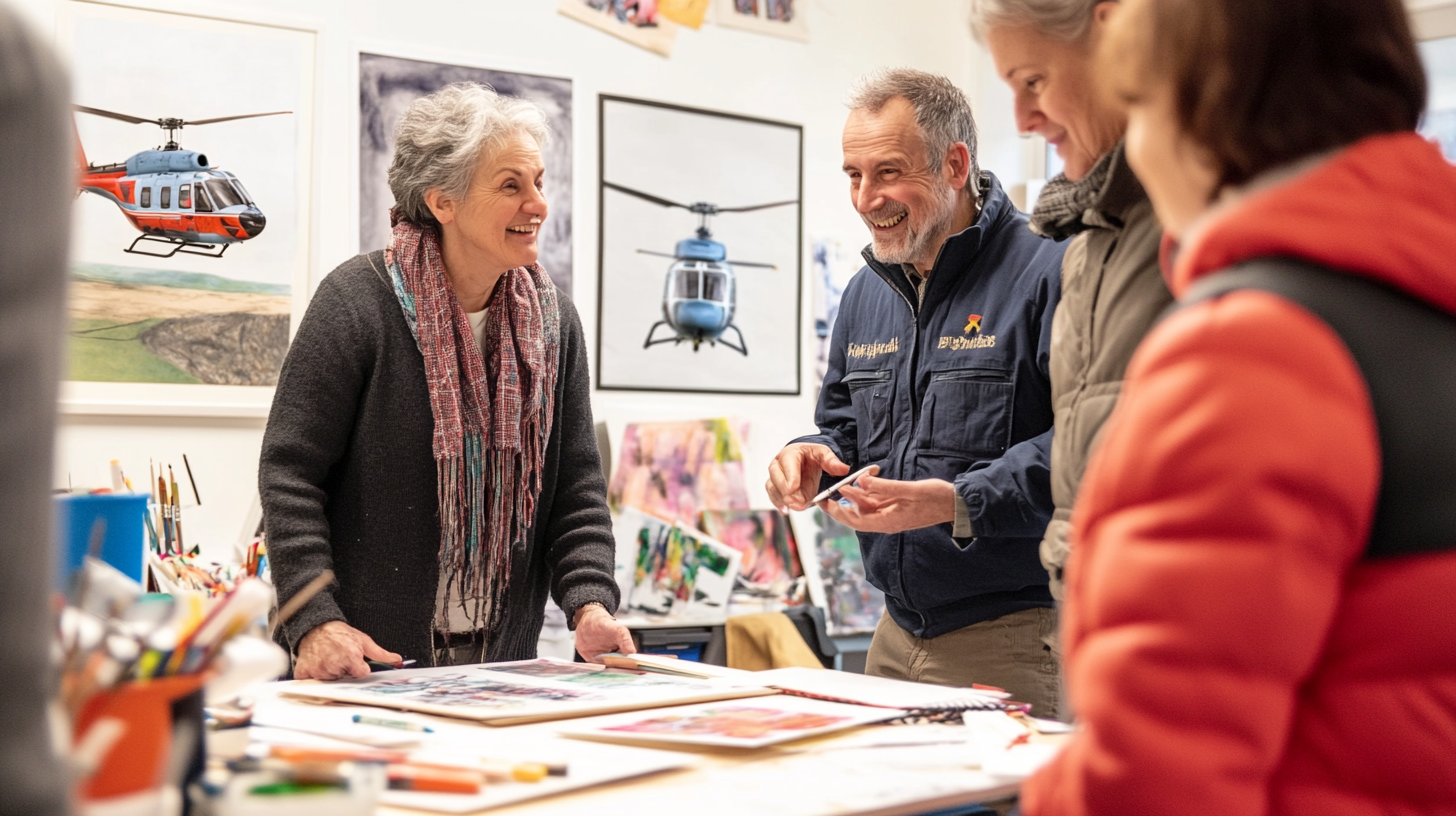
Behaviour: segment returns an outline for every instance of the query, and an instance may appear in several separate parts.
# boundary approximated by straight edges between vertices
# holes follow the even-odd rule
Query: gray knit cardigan
[[[341,619],[371,636],[382,647],[430,665],[440,537],[432,440],[433,422],[422,358],[385,273],[382,251],[354,257],[327,276],[313,297],[282,367],[262,446],[259,483],[272,574],[281,605],[327,567],[335,570],[336,583],[311,601],[281,629],[293,653],[304,635],[322,623]],[[487,638],[487,661],[534,658],[548,590],[571,620],[579,607],[595,601],[614,612],[620,596],[613,576],[614,546],[589,401],[589,375],[580,320],[569,298],[560,295],[561,341],[554,415],[534,524],[516,550],[503,621]]]

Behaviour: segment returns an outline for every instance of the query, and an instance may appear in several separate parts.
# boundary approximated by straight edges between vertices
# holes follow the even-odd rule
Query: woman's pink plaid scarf
[[[434,423],[433,454],[437,465],[439,514],[441,527],[440,564],[447,606],[464,603],[473,623],[489,638],[502,618],[514,551],[524,547],[541,488],[546,446],[551,432],[560,332],[556,288],[539,265],[512,269],[500,278],[488,302],[483,352],[475,340],[468,317],[455,297],[445,272],[437,232],[399,221],[384,254],[387,268],[406,319],[423,357]],[[449,636],[448,615],[439,612],[433,627]]]

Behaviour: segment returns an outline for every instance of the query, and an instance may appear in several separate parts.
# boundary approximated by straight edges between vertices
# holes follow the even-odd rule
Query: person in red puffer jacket
[[[1147,336],[1130,363],[1125,387],[1076,504],[1062,633],[1068,694],[1082,727],[1054,760],[1024,785],[1021,805],[1026,816],[1105,813],[1456,813],[1456,313],[1456,167],[1413,131],[1425,103],[1425,81],[1401,0],[1124,0],[1103,46],[1101,79],[1128,105],[1127,155],[1166,230],[1164,275],[1181,305]]]

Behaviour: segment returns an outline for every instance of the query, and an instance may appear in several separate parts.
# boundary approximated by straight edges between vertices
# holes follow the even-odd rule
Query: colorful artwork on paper
[[[682,525],[669,525],[654,519],[647,519],[638,533],[638,557],[629,607],[652,613],[689,616],[725,610],[741,563],[741,554],[736,550]]]
[[[682,743],[749,748],[773,744],[891,719],[904,713],[897,709],[852,705],[793,696],[777,696],[749,702],[731,703],[701,703],[672,710],[620,715],[577,726],[566,726],[562,733],[605,739]]]
[[[787,732],[801,732],[829,727],[848,721],[849,717],[790,711],[764,706],[724,706],[705,709],[684,715],[667,715],[606,728],[607,731],[641,734],[669,734],[715,736],[735,740],[757,740]]]
[[[747,431],[745,423],[732,423],[725,418],[681,422],[634,423],[626,426],[608,498],[612,508],[633,507],[656,516],[693,523],[704,510],[748,509],[744,467],[743,444]]]
[[[706,533],[742,554],[738,581],[750,588],[778,595],[786,594],[794,580],[803,575],[797,544],[788,517],[774,510],[707,510],[702,513],[701,527]]]
[[[445,675],[404,677],[397,679],[386,679],[362,686],[359,690],[372,694],[411,699],[417,702],[437,705],[495,709],[523,707],[529,703],[598,700],[603,698],[590,692],[510,683],[478,678],[463,673]]]
[[[673,677],[623,669],[605,668],[596,664],[583,664],[567,663],[545,660],[491,665],[487,671],[505,673],[552,680],[586,687],[608,689],[637,687],[668,686],[680,689],[701,689],[709,687],[700,683]]]
[[[558,10],[561,14],[665,57],[671,56],[677,35],[677,25],[666,15],[659,13],[657,0],[561,0]]]
[[[873,632],[885,609],[885,594],[866,580],[860,544],[856,533],[817,509],[813,512],[814,526],[812,538],[807,533],[800,538],[812,541],[827,606],[827,628],[831,636]]]

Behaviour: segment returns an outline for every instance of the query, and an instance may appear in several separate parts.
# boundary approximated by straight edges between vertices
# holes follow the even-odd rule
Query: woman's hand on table
[[[294,679],[336,680],[345,677],[364,677],[372,672],[365,658],[390,663],[401,661],[402,657],[379,646],[366,634],[341,621],[332,621],[320,625],[307,633],[299,643],[297,660],[294,666]]]
[[[601,604],[592,603],[579,608],[575,614],[576,650],[587,662],[596,662],[601,655],[611,652],[630,654],[636,651],[629,630],[615,619]]]

